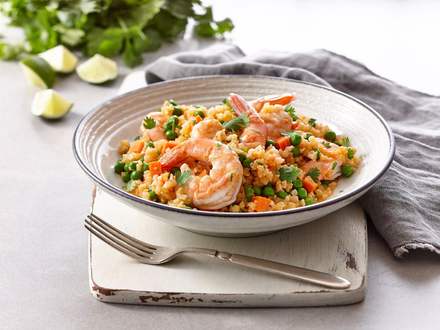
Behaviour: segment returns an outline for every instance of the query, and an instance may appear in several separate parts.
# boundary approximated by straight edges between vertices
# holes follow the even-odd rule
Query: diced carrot
[[[271,200],[268,198],[267,198],[260,196],[254,196],[253,201],[255,204],[255,210],[259,212],[268,210],[270,205]]]
[[[198,114],[195,118],[195,119],[198,124],[201,120],[202,122],[202,119]]]
[[[162,172],[162,167],[160,162],[158,161],[154,161],[149,163],[149,169],[152,175],[160,175]]]
[[[299,125],[299,122],[295,121],[297,122],[293,122],[291,127],[292,129],[296,129]]]
[[[306,192],[310,193],[316,190],[318,186],[319,185],[315,182],[313,180],[310,176],[308,176],[303,179],[303,187],[308,191]]]
[[[284,136],[277,139],[276,142],[279,148],[280,149],[284,150],[286,147],[290,145],[290,137],[288,136]]]
[[[136,140],[131,146],[130,145],[129,152],[141,153],[144,147],[144,141],[140,140]]]

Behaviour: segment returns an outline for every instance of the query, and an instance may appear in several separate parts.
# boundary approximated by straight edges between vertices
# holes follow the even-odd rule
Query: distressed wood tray
[[[199,235],[152,219],[147,215],[128,206],[107,193],[98,189],[94,197],[92,208],[93,212],[117,227],[142,240],[155,244],[169,246],[197,246],[250,255],[333,273],[349,279],[353,285],[348,289],[338,291],[300,282],[229,264],[224,264],[213,258],[198,256],[183,256],[168,264],[155,266],[141,264],[120,253],[94,237],[89,238],[89,274],[91,292],[98,300],[106,302],[133,304],[213,307],[314,306],[351,304],[363,300],[366,286],[367,250],[367,239],[366,222],[362,209],[356,204],[350,205],[339,211],[312,223],[268,235],[249,238],[222,238]]]

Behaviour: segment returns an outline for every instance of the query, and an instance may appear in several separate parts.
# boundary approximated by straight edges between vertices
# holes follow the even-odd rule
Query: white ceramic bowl
[[[93,110],[82,119],[74,133],[73,148],[76,159],[81,167],[95,183],[128,204],[147,212],[150,216],[185,229],[205,234],[225,236],[247,236],[271,232],[306,223],[326,215],[352,202],[366,192],[385,172],[391,164],[395,147],[391,130],[382,117],[369,106],[354,98],[336,90],[304,82],[268,77],[236,75],[232,76],[214,76],[183,79],[154,84],[111,99]],[[220,103],[230,92],[239,93],[249,100],[260,96],[293,92],[296,96],[295,106],[299,112],[328,124],[337,132],[342,132],[350,137],[352,144],[358,148],[358,154],[364,156],[361,168],[351,177],[340,181],[336,191],[328,200],[312,205],[295,209],[257,213],[229,213],[182,209],[142,199],[121,190],[122,180],[114,174],[112,167],[118,157],[117,150],[120,140],[130,138],[137,135],[141,120],[147,113],[159,109],[164,100],[172,98],[183,104],[196,104],[211,105]]]

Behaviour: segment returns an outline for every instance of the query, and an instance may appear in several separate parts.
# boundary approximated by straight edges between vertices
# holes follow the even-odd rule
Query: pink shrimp
[[[219,121],[215,119],[205,119],[198,123],[192,128],[191,135],[192,138],[214,138],[217,132],[223,129],[223,127]]]
[[[290,93],[286,93],[278,96],[267,96],[261,97],[255,100],[251,101],[251,104],[258,113],[263,107],[265,103],[269,103],[271,105],[278,104],[282,105],[286,105],[290,103],[294,100],[295,100],[295,96],[294,95]]]
[[[163,169],[167,170],[180,165],[182,173],[191,170],[185,162],[192,160],[196,160],[210,164],[211,168],[208,174],[197,176],[192,173],[188,180],[184,184],[184,188],[186,193],[191,199],[194,206],[200,209],[207,210],[216,210],[234,203],[241,186],[243,177],[243,168],[236,153],[227,146],[219,142],[206,138],[190,138],[179,145],[167,151],[159,160]]]
[[[267,128],[264,122],[261,118],[257,112],[245,99],[239,95],[231,93],[229,98],[231,105],[235,112],[239,115],[246,115],[249,119],[249,124],[243,131],[240,137],[241,142],[247,147],[253,148],[260,145],[264,147],[266,143],[267,137]]]
[[[146,116],[155,120],[155,127],[151,129],[146,129],[142,123],[140,128],[142,135],[148,137],[150,140],[155,141],[163,139],[166,139],[166,136],[164,132],[163,125],[167,122],[167,118],[163,113],[159,112],[151,112]]]

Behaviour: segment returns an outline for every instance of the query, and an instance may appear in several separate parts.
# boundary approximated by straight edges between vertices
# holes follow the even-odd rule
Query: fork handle
[[[222,260],[247,267],[264,271],[284,276],[290,278],[320,285],[326,287],[336,289],[347,289],[351,284],[349,281],[341,277],[326,273],[304,268],[262,259],[238,254],[232,254],[224,252],[217,252],[216,256]]]

